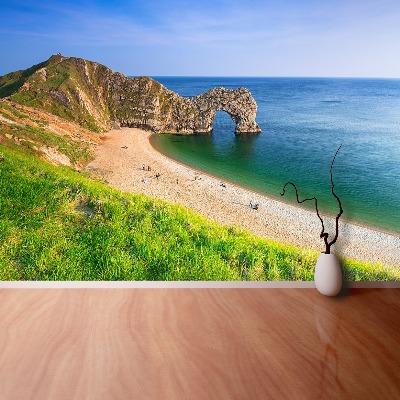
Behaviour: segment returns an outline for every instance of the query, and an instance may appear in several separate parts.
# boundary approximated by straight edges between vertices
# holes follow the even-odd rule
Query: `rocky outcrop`
[[[207,132],[211,131],[216,112],[221,110],[227,112],[235,123],[236,126],[235,133],[251,132],[256,133],[261,132],[261,130],[255,121],[257,109],[257,105],[255,100],[248,89],[244,88],[240,88],[235,90],[230,90],[223,88],[213,88],[204,94],[196,96],[192,100],[196,109],[199,111],[196,120],[196,129]]]
[[[251,132],[257,133],[262,131],[255,121],[257,105],[248,89],[242,88],[231,90],[223,88],[213,88],[205,93],[192,98],[184,98],[167,89],[158,82],[148,78],[135,78],[125,82],[122,92],[120,82],[112,82],[110,90],[112,101],[111,114],[114,120],[122,126],[145,128],[160,133],[177,133],[186,134],[211,132],[216,112],[222,110],[229,114],[236,125],[235,133]]]
[[[0,77],[0,93],[10,94],[13,101],[32,106],[42,108],[62,117],[75,121],[92,130],[105,131],[117,126],[137,127],[161,133],[176,133],[187,134],[211,131],[216,112],[220,110],[227,112],[236,124],[236,133],[261,131],[255,120],[258,105],[247,88],[232,90],[222,88],[213,88],[205,93],[192,98],[184,98],[169,90],[160,83],[148,77],[129,78],[100,64],[77,58],[55,55],[45,62],[26,70]]]

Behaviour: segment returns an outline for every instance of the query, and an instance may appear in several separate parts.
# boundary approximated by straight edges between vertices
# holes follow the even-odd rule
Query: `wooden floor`
[[[308,399],[400,399],[400,289],[349,289],[339,298],[322,297],[315,289],[162,289],[0,289],[0,400],[8,400],[165,399]]]

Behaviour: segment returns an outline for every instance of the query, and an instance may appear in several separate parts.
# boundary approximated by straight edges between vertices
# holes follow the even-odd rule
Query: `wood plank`
[[[392,399],[400,397],[400,289],[349,289],[340,298],[323,297],[314,289],[0,289],[0,400],[53,399],[336,399]]]

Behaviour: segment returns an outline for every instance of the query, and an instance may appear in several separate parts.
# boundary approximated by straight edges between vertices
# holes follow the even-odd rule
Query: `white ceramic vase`
[[[340,292],[342,285],[342,274],[338,259],[335,254],[331,253],[329,254],[321,253],[318,259],[316,264],[314,278],[316,287],[318,291],[322,294],[326,296],[336,296]]]

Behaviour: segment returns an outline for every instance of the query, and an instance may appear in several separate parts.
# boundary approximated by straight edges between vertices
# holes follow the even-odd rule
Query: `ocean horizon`
[[[279,200],[296,204],[294,191],[288,188],[287,193],[284,197],[279,196],[286,181],[293,181],[298,187],[300,198],[317,196],[320,213],[336,216],[339,205],[331,193],[330,170],[332,159],[338,147],[342,144],[333,167],[333,177],[336,193],[340,198],[344,209],[343,220],[385,231],[396,235],[400,234],[400,119],[400,79],[376,78],[234,77],[159,77],[153,77],[168,88],[185,97],[191,97],[205,92],[213,87],[223,87],[230,89],[245,87],[250,90],[258,105],[256,120],[262,130],[261,134],[234,134],[235,124],[225,111],[216,112],[212,133],[191,135],[153,135],[151,141],[154,147],[166,155],[182,163]],[[305,207],[314,208],[313,202],[309,202]]]

